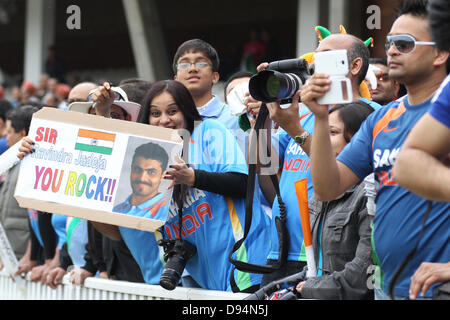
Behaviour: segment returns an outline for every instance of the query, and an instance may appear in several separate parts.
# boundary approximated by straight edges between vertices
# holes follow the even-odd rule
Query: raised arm
[[[450,129],[429,114],[425,114],[419,121],[411,131],[400,152],[394,166],[394,175],[399,184],[404,187],[421,196],[431,200],[448,202],[450,199],[450,168],[448,164],[450,149]]]
[[[303,103],[314,113],[315,117],[314,135],[313,135],[310,155],[311,163],[311,175],[315,193],[317,198],[322,201],[329,201],[334,199],[360,180],[358,176],[344,164],[336,160],[331,144],[329,133],[329,122],[328,118],[329,112],[329,106],[325,105],[318,105],[316,99],[324,95],[330,88],[330,81],[328,75],[320,74],[315,74],[301,90],[301,98]]]

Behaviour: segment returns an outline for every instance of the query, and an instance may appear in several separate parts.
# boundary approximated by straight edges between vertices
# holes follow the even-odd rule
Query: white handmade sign
[[[153,232],[165,223],[165,216],[155,216],[155,209],[151,213],[149,208],[154,208],[155,201],[159,204],[158,209],[163,205],[169,205],[173,190],[166,190],[171,181],[159,180],[155,183],[143,181],[136,171],[150,170],[134,163],[138,149],[145,149],[147,145],[156,146],[160,153],[167,154],[168,164],[173,163],[175,156],[181,155],[182,141],[175,130],[67,111],[45,108],[34,115],[28,135],[35,143],[35,152],[28,156],[22,161],[18,181],[15,192],[15,196],[21,207],[30,208],[41,211],[53,213]],[[138,199],[146,199],[143,204],[137,203],[124,209],[132,196],[137,194]],[[159,198],[148,199],[143,194],[152,186]],[[148,210],[149,214],[136,214],[139,208]],[[160,165],[161,173],[167,169]]]

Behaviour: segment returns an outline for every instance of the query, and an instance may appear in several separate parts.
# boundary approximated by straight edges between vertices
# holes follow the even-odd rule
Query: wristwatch
[[[310,133],[306,131],[304,131],[301,135],[295,136],[294,140],[299,146],[303,146],[307,139],[310,135]]]

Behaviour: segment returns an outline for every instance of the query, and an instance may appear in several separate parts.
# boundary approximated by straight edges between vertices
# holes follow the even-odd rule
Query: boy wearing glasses
[[[219,69],[220,60],[216,51],[209,43],[199,39],[192,39],[181,44],[174,55],[173,64],[174,79],[180,82],[188,89],[192,96],[200,115],[204,119],[216,119],[226,126],[236,138],[242,150],[245,150],[244,143],[246,135],[239,126],[238,117],[232,116],[228,106],[212,94],[212,88],[220,80]]]
[[[373,237],[374,249],[383,273],[382,291],[375,290],[375,299],[389,299],[388,288],[393,276],[406,256],[420,239],[420,246],[401,274],[394,287],[393,294],[396,298],[408,299],[411,278],[422,261],[446,263],[450,258],[450,249],[448,245],[450,238],[450,202],[433,203],[422,236],[418,239],[424,215],[427,208],[427,201],[399,186],[393,174],[393,165],[407,135],[412,127],[430,109],[432,97],[446,76],[446,63],[450,54],[435,48],[431,42],[427,19],[427,1],[421,0],[403,1],[399,14],[388,35],[386,45],[389,68],[389,77],[404,84],[408,90],[408,95],[387,105],[371,114],[351,141],[336,159],[332,151],[329,138],[328,108],[317,104],[316,100],[329,90],[329,79],[327,74],[315,74],[302,89],[301,99],[315,115],[315,126],[311,150],[311,173],[316,197],[323,201],[334,199],[351,186],[362,180],[370,173],[375,172],[377,193]],[[432,298],[431,289],[425,293],[425,298]]]

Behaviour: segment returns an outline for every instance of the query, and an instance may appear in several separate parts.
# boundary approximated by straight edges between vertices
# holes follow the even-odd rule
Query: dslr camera
[[[184,269],[188,260],[194,256],[197,252],[196,246],[185,240],[179,239],[173,240],[159,240],[158,245],[164,247],[164,260],[166,264],[160,278],[160,284],[164,289],[169,290],[174,290],[178,284]]]
[[[268,68],[255,75],[250,79],[249,86],[249,90],[252,97],[265,103],[281,100],[282,105],[283,104],[292,102],[292,98],[295,94],[311,76],[311,72],[310,67],[307,61],[303,59],[289,59],[270,63]]]
[[[291,103],[293,95],[297,92],[314,73],[325,73],[329,75],[331,80],[330,90],[322,97],[317,99],[317,102],[322,105],[327,105],[349,103],[353,100],[352,93],[352,87],[350,79],[346,77],[349,72],[349,66],[347,50],[331,50],[333,51],[320,52],[316,53],[314,59],[314,64],[309,65],[305,59],[291,59],[272,62],[267,69],[260,72],[252,77],[249,84],[249,90],[252,97],[265,103],[281,100],[281,104]]]

